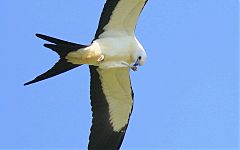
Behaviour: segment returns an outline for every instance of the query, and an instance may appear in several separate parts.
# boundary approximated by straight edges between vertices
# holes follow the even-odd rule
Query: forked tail
[[[56,52],[60,57],[60,58],[56,64],[50,69],[44,73],[38,76],[34,79],[24,84],[24,85],[28,85],[34,83],[47,79],[65,72],[77,67],[81,65],[72,64],[65,59],[66,56],[69,52],[76,51],[79,49],[87,47],[86,45],[82,45],[66,41],[55,38],[40,34],[36,34],[37,37],[52,43],[53,44],[44,44],[44,46]]]

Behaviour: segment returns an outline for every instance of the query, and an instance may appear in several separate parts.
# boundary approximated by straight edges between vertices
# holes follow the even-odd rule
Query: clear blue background
[[[239,119],[238,108],[239,110],[238,96],[239,92],[238,85],[238,2],[233,0],[149,0],[139,20],[136,31],[136,35],[146,49],[148,56],[147,64],[135,73],[131,73],[133,86],[135,93],[135,104],[129,127],[121,149],[234,149],[238,148]],[[1,70],[0,87],[0,148],[4,149],[11,148],[16,149],[20,148],[37,149],[83,149],[87,147],[89,131],[91,123],[91,115],[89,95],[89,72],[87,66],[81,67],[51,79],[24,88],[23,84],[50,68],[58,59],[58,55],[41,45],[45,42],[34,37],[34,33],[42,33],[63,39],[84,44],[90,43],[95,33],[102,8],[105,0],[94,0],[88,1],[72,0],[68,1],[60,0],[43,0],[39,1],[27,0],[1,0],[0,5],[0,57],[0,66]]]

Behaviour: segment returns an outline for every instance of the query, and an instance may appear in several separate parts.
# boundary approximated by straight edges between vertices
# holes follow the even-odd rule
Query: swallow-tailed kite
[[[148,0],[107,0],[105,4],[100,18],[99,25],[96,32],[95,37],[90,45],[83,45],[69,42],[37,33],[36,36],[49,42],[48,44],[44,44],[44,46],[56,52],[60,57],[59,61],[49,70],[31,81],[24,84],[27,85],[52,77],[75,68],[84,64],[88,64],[89,66],[91,76],[90,93],[92,112],[92,125],[89,140],[88,149],[105,150],[119,149],[122,143],[129,121],[133,106],[133,93],[130,80],[130,68],[136,72],[138,66],[144,65],[146,58],[146,54],[144,49],[135,36],[134,32],[137,20],[141,12]]]

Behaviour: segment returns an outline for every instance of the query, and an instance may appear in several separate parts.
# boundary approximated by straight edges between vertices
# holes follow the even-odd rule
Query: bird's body
[[[129,67],[129,65],[134,63],[136,61],[135,54],[140,53],[146,54],[145,53],[145,51],[142,46],[138,41],[135,36],[130,36],[126,35],[128,36],[114,37],[109,37],[97,39],[93,41],[91,45],[85,48],[83,48],[73,52],[70,52],[66,57],[67,61],[72,63],[75,64],[88,64],[92,65],[97,66],[102,69],[114,68],[125,67]],[[99,60],[97,59],[104,55],[104,61],[97,61]],[[146,57],[146,55],[143,56]]]
[[[147,2],[147,0],[107,0],[104,7],[95,36],[90,45],[83,45],[61,40],[56,38],[40,34],[36,34],[36,36],[51,43],[48,44],[44,44],[44,46],[51,49],[57,53],[60,57],[59,61],[50,69],[46,72],[38,76],[34,79],[24,84],[27,85],[38,82],[65,72],[85,64],[89,65],[91,78],[90,87],[90,94],[92,110],[92,125],[89,140],[88,149],[95,150],[115,150],[119,149],[123,141],[132,111],[134,94],[132,88],[130,78],[130,68],[136,72],[137,66],[145,65],[146,57],[146,53],[143,47],[135,36],[134,32],[137,20],[143,8]]]

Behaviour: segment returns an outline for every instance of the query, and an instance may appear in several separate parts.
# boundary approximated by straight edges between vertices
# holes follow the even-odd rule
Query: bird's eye
[[[138,59],[141,60],[141,58],[143,57],[139,56]]]

